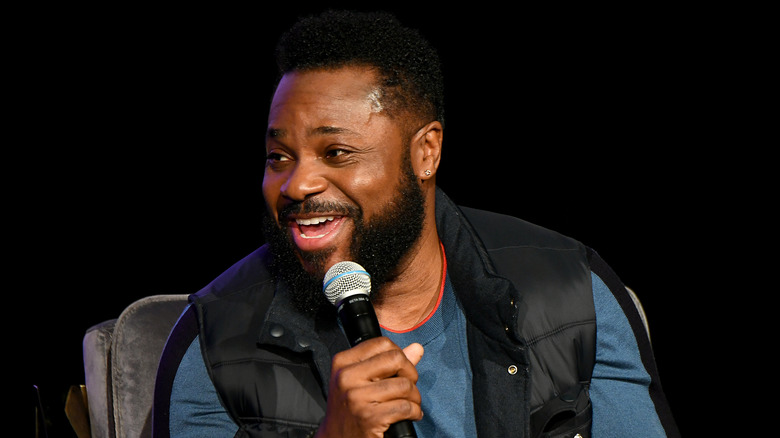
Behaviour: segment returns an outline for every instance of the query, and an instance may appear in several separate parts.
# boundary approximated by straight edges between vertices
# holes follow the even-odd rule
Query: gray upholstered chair
[[[637,309],[640,316],[649,340],[650,340],[650,331],[646,313],[639,298],[635,292],[631,288],[627,287],[626,288],[633,302]]]
[[[158,362],[169,333],[186,306],[187,295],[156,295],[143,298],[133,303],[124,310],[117,319],[105,321],[88,329],[83,339],[83,353],[90,425],[92,438],[129,438],[150,436],[151,426],[151,411]]]
[[[151,412],[158,361],[170,331],[187,304],[187,295],[156,295],[141,299],[128,306],[117,319],[105,321],[88,329],[83,340],[83,352],[91,438],[122,438],[149,437],[151,429]],[[634,290],[627,289],[637,308],[649,338],[649,328],[644,310]]]

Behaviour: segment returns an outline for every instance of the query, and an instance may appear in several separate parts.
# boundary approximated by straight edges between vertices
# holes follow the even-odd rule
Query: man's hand
[[[415,366],[423,356],[423,347],[416,343],[410,345],[403,350],[386,337],[379,337],[364,341],[352,348],[335,355],[332,362],[326,417],[320,427],[316,436],[320,438],[331,437],[366,437],[381,438],[391,424],[407,419],[414,421],[422,419],[423,414],[420,406],[421,398],[416,385],[418,375]]]

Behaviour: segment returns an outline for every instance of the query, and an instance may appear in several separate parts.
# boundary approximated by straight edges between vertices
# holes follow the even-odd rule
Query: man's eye
[[[334,158],[343,157],[348,154],[348,151],[347,151],[343,149],[332,149],[330,150],[325,153],[326,158]]]
[[[291,159],[289,156],[279,153],[271,152],[266,154],[266,160],[265,167],[271,169],[280,171],[286,167],[287,167],[287,163],[291,161]]]
[[[273,153],[268,153],[266,157],[267,161],[279,162],[288,161],[289,161],[290,158],[284,155],[277,153],[275,153],[271,152]]]

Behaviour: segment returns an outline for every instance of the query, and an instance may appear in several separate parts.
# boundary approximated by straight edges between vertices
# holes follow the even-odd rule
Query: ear
[[[416,176],[422,181],[433,180],[435,176],[440,162],[443,137],[443,128],[440,122],[434,121],[427,124],[417,131],[412,138],[411,145],[411,154],[412,166]]]

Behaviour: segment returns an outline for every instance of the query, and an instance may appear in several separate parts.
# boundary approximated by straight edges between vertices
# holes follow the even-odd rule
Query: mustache
[[[279,212],[279,220],[287,220],[291,215],[296,215],[316,213],[325,213],[342,216],[362,217],[362,213],[361,209],[354,205],[342,202],[328,201],[322,201],[314,199],[306,199],[308,200],[294,202],[283,207]]]

